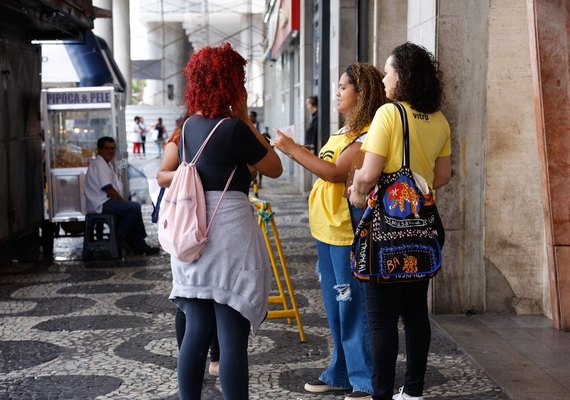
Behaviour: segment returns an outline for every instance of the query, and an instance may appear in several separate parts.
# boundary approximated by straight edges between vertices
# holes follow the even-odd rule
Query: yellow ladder
[[[276,225],[270,203],[255,197],[250,196],[250,202],[255,206],[258,217],[258,221],[259,225],[262,230],[268,251],[279,294],[274,296],[269,296],[269,304],[281,304],[284,308],[280,310],[269,310],[267,319],[287,318],[290,325],[292,323],[291,318],[295,317],[298,328],[301,342],[306,342],[304,331],[299,312],[287,266],[280,241]],[[268,227],[270,224],[273,235],[274,242],[277,250],[283,276],[284,277],[290,302],[292,307],[289,307],[280,272],[277,266],[273,248],[268,233]]]

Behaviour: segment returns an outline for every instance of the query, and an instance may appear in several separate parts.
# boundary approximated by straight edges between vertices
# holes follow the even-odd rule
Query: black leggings
[[[213,329],[213,321],[215,320],[217,327],[218,338],[220,346],[220,381],[225,400],[247,400],[249,379],[247,348],[250,329],[250,322],[238,312],[229,306],[220,304],[210,300],[179,298],[179,306],[185,315],[186,323],[178,360],[178,383],[181,400],[200,400],[207,354],[212,339]]]
[[[180,349],[184,335],[186,322],[185,314],[177,306],[176,310],[175,321],[175,327],[176,337],[179,350]],[[214,362],[218,362],[220,358],[219,342],[218,341],[216,323],[215,325],[215,318],[213,322],[212,335],[212,340],[210,346],[210,361]]]

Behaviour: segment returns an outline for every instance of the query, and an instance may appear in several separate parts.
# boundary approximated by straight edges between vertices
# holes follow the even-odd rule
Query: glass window
[[[111,116],[108,110],[66,110],[62,111],[49,111],[49,124],[48,131],[51,168],[59,168],[88,167],[89,159],[95,157],[97,153],[96,143],[98,139],[103,136],[108,136],[113,137]]]

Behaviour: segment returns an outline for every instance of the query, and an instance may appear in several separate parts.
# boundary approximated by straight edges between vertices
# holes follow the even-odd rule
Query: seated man
[[[155,254],[159,252],[159,248],[149,246],[145,241],[146,232],[142,217],[140,203],[124,200],[121,194],[121,185],[113,161],[115,157],[116,143],[112,137],[101,137],[97,142],[97,157],[90,162],[85,181],[85,190],[87,213],[102,213],[114,215],[117,221],[118,232],[121,244],[125,243],[137,254]]]

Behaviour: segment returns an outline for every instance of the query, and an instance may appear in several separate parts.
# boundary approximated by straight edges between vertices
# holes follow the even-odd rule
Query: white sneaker
[[[392,399],[395,400],[424,400],[423,396],[417,397],[412,396],[408,395],[403,392],[403,388],[402,386],[399,390],[399,393],[394,395]]]

